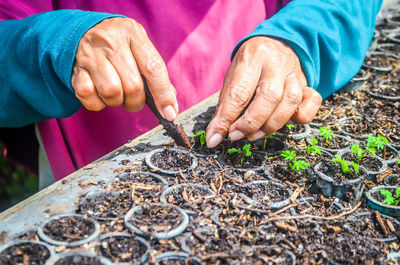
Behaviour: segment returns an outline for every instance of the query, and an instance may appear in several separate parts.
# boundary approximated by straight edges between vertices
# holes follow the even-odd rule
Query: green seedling
[[[266,149],[266,145],[267,141],[271,136],[275,135],[275,133],[270,133],[272,134],[268,135],[264,138],[263,151],[267,150]]]
[[[385,143],[389,143],[389,140],[385,137],[379,134],[376,136],[368,136],[367,145],[367,147],[376,149],[380,150],[385,148]]]
[[[400,165],[400,159],[397,160],[397,165]]]
[[[303,160],[298,159],[297,160],[295,151],[285,150],[281,152],[281,156],[285,158],[286,161],[287,159],[290,168],[294,171],[298,171],[307,169],[310,165],[310,164]]]
[[[294,126],[294,124],[286,124],[286,127],[289,129],[287,130],[291,130]]]
[[[380,192],[381,194],[385,196],[383,203],[388,205],[395,206],[399,205],[400,201],[400,187],[397,187],[394,194],[393,195],[391,191],[385,189],[381,189]]]
[[[231,148],[227,150],[227,153],[230,154],[237,154],[240,159],[241,165],[242,165],[244,160],[246,157],[250,157],[252,155],[251,146],[250,144],[246,144],[241,148]]]
[[[353,169],[356,174],[359,174],[359,165],[357,164],[353,161],[350,163],[336,156],[335,156],[332,161],[335,163],[339,163],[341,167],[342,172],[345,174],[347,174],[351,172],[350,165],[351,165]]]
[[[351,147],[352,153],[355,154],[358,160],[358,164],[360,164],[361,159],[365,157],[366,156],[366,152],[368,152],[372,154],[372,156],[376,156],[376,152],[375,148],[371,147],[366,147],[366,149],[365,150],[361,148],[358,144],[353,144]]]
[[[326,145],[329,145],[329,139],[330,141],[333,137],[333,131],[329,128],[331,127],[319,127],[319,132],[318,136],[320,136],[324,138],[325,138]]]
[[[312,152],[316,154],[317,155],[321,155],[321,151],[319,147],[317,146],[318,142],[318,139],[314,138],[316,137],[311,137],[311,140],[312,144],[309,144],[307,147],[306,153],[312,153]]]
[[[201,148],[203,148],[203,147],[206,143],[206,131],[202,130],[201,131],[197,131],[194,137],[199,137],[200,145],[201,143]]]

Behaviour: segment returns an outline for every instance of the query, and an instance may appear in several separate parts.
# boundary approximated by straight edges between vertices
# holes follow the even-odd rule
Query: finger
[[[306,86],[303,91],[303,99],[296,112],[292,115],[291,120],[296,123],[303,124],[310,123],[313,119],[317,113],[322,103],[322,97],[317,91],[310,87]]]
[[[302,98],[303,84],[301,84],[298,77],[293,73],[287,76],[284,87],[284,93],[282,98],[279,104],[278,104],[269,118],[260,129],[267,135],[268,135],[278,130],[285,125],[290,118],[297,109],[301,102]],[[260,133],[256,132],[249,136],[251,139],[256,140]]]
[[[96,57],[95,61],[88,70],[93,80],[96,89],[99,96],[106,105],[111,106],[117,106],[122,105],[124,100],[123,96],[123,92],[120,79],[117,72],[107,58],[102,56],[100,57]]]
[[[98,111],[102,110],[106,106],[102,100],[101,100],[96,91],[94,84],[90,75],[85,69],[74,67],[74,73],[71,79],[71,83],[75,91],[75,96],[79,99],[86,109],[93,111]]]
[[[145,102],[145,94],[143,86],[143,81],[140,74],[137,66],[129,47],[121,47],[120,52],[112,54],[109,60],[113,66],[120,78],[123,92],[123,102],[124,108],[130,111],[138,111],[144,106]]]
[[[261,73],[261,66],[259,60],[250,60],[249,56],[245,54],[237,54],[227,73],[223,86],[215,116],[207,130],[207,134],[206,139],[208,148],[213,148],[220,143],[227,133],[231,125],[239,116],[246,107],[250,101],[254,92]]]
[[[259,130],[269,118],[277,106],[282,101],[285,80],[281,77],[283,77],[282,73],[275,71],[268,70],[262,72],[262,75],[257,86],[256,95],[254,99],[244,114],[231,126],[229,135],[230,141],[235,141]]]
[[[174,88],[170,82],[166,66],[160,55],[154,46],[148,38],[144,30],[141,26],[137,26],[135,35],[139,38],[132,38],[131,45],[131,50],[137,63],[139,70],[144,76],[151,92],[158,110],[164,118],[170,121],[174,120],[178,112],[179,111]]]

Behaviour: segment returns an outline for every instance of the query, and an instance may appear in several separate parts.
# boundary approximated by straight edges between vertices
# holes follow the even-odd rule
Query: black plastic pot
[[[385,159],[377,154],[388,166],[392,166],[397,163],[397,161],[400,157],[400,152],[394,147],[390,144],[384,144],[386,150],[390,150],[392,152],[396,154],[393,158],[389,159]]]
[[[387,54],[397,59],[400,59],[400,44],[396,43],[381,43],[377,45],[377,50],[378,50]]]
[[[156,192],[152,191],[155,197],[156,196],[160,194],[162,190],[163,190],[168,187],[168,182],[164,178],[159,175],[153,173],[147,172],[127,172],[123,173],[116,178],[114,183],[124,180],[130,176],[141,175],[145,175],[149,178],[147,179],[152,179],[159,183],[160,183],[161,188],[160,191]],[[141,190],[137,188],[136,187],[136,192],[138,192]],[[144,182],[143,184],[148,184]]]
[[[393,68],[393,66],[391,62],[389,62],[385,63],[387,64],[383,66],[380,66],[374,63],[373,61],[378,59],[379,58],[389,58],[389,61],[390,61],[390,58],[386,53],[382,52],[375,52],[375,51],[367,54],[367,56],[362,66],[364,68],[369,69],[367,70],[372,70],[376,72],[382,73],[386,73],[392,70]],[[370,59],[372,62],[371,64],[367,63]]]
[[[388,176],[384,179],[384,184],[388,186],[400,186],[400,174],[392,174]]]
[[[300,126],[304,128],[304,131],[300,133],[297,133],[290,131],[288,133],[284,133],[280,132],[283,130],[287,130],[286,126],[282,127],[284,128],[277,132],[276,131],[276,136],[284,138],[288,137],[287,138],[299,141],[300,140],[304,139],[310,135],[311,131],[311,127],[307,124],[298,124],[294,126]]]
[[[346,136],[352,137],[354,139],[360,140],[365,138],[367,136],[357,133],[358,134],[351,133],[346,131],[345,126],[346,125],[348,125],[347,122],[352,120],[354,123],[359,124],[364,122],[363,118],[360,116],[354,116],[350,117],[347,117],[339,119],[337,123],[338,123],[338,129],[340,132],[342,134]]]
[[[292,192],[289,188],[285,188],[282,184],[275,182],[267,180],[259,180],[261,181],[256,181],[250,182],[245,184],[244,187],[259,186],[266,186],[264,185],[272,186],[275,190],[276,191],[280,190],[280,192],[285,192],[287,196],[283,199],[278,201],[273,202],[261,201],[254,199],[243,193],[239,193],[239,196],[247,203],[256,206],[261,206],[265,208],[276,210],[280,209],[290,204],[290,196]],[[265,203],[269,203],[268,205]]]
[[[323,162],[318,162],[314,167],[314,171],[316,174],[316,185],[323,195],[328,198],[334,196],[342,200],[346,199],[346,193],[351,192],[356,200],[360,199],[363,193],[364,185],[364,181],[367,175],[367,170],[360,166],[360,177],[356,179],[348,180],[344,182],[337,183],[330,177],[319,170]]]
[[[179,191],[181,194],[181,190],[185,187],[190,187],[207,193],[210,194],[203,199],[210,199],[216,197],[216,194],[209,187],[199,184],[185,183],[183,184],[179,184],[169,187],[163,191],[160,197],[160,202],[165,203],[169,203],[168,201],[168,197],[171,193],[175,191]],[[183,209],[186,213],[191,214],[195,214],[195,212],[189,209],[181,208],[179,209]]]
[[[227,159],[227,154],[225,153],[218,156],[218,160],[220,164],[224,167],[233,169],[237,172],[244,173],[247,171],[252,170],[256,172],[262,172],[265,165],[265,153],[260,151],[255,150],[253,151],[252,152],[252,156],[256,158],[259,162],[260,160],[260,164],[253,167],[237,167],[233,165],[232,165],[226,161]]]
[[[308,181],[314,175],[311,169],[309,168],[305,170],[301,170],[300,172],[293,172],[288,165],[288,161],[279,161],[281,162],[274,163],[267,168],[266,168],[264,172],[264,176],[269,180],[276,182],[280,182],[281,183],[285,181],[288,181],[296,183],[303,183]],[[284,174],[278,173],[274,174],[272,171],[278,167],[281,167],[281,171],[285,171],[292,176],[297,177],[295,178],[285,178],[286,173]],[[292,175],[295,174],[297,175]]]
[[[278,137],[274,136],[270,136],[266,141],[266,143],[264,138],[257,140],[253,142],[254,146],[257,147],[258,150],[265,152],[269,154],[275,154],[279,153],[283,150],[286,150],[287,148],[287,144]],[[265,151],[264,148],[264,141],[265,143]]]
[[[173,264],[171,263],[175,261],[175,263],[179,261],[178,260],[184,261],[186,265],[201,265],[202,263],[200,259],[196,257],[190,257],[189,254],[182,252],[165,252],[156,256],[156,264],[160,264],[160,262],[164,261],[168,261],[168,264]]]
[[[74,214],[67,214],[63,215],[60,215],[54,216],[49,219],[46,221],[40,226],[38,228],[37,232],[40,239],[52,245],[60,246],[73,247],[79,246],[88,243],[93,240],[97,238],[99,234],[100,227],[99,223],[95,220],[91,218],[86,217],[82,215]],[[86,237],[75,241],[70,242],[64,241],[55,240],[45,233],[44,230],[45,226],[51,222],[56,221],[62,219],[67,219],[71,217],[74,217],[81,220],[84,220],[91,223],[92,224],[94,228],[94,232]]]
[[[373,220],[372,216],[372,212],[362,212],[355,215],[349,216],[346,221],[350,221],[350,227],[352,222],[365,224],[365,222],[364,218],[368,218],[372,220]],[[397,235],[391,235],[387,236],[378,238],[375,238],[369,237],[373,240],[387,243],[395,241],[398,239]],[[400,229],[400,222],[397,220],[391,217],[387,216],[383,216],[384,218],[388,218],[393,224],[397,231],[398,230]],[[364,236],[363,234],[359,234],[358,231],[354,231],[358,234]]]
[[[384,196],[380,194],[380,190],[383,189],[390,190],[393,194],[394,190],[399,186],[378,186],[373,188],[366,192],[367,202],[368,200],[368,205],[372,208],[377,210],[384,214],[396,217],[400,217],[400,206],[395,206],[384,204],[382,201],[384,200]]]
[[[159,240],[169,239],[177,236],[181,234],[187,227],[189,222],[189,218],[185,211],[178,207],[174,205],[166,203],[150,203],[152,204],[142,205],[136,206],[129,211],[125,216],[124,223],[127,228],[132,231],[137,235],[142,236],[148,238],[155,238]],[[172,208],[179,212],[182,217],[182,222],[176,227],[167,232],[145,233],[137,227],[133,225],[130,221],[140,209],[147,206],[152,206]]]
[[[130,264],[137,265],[145,263],[147,261],[150,248],[150,244],[144,239],[138,236],[133,236],[128,233],[122,233],[116,232],[112,233],[101,235],[99,239],[99,243],[95,250],[97,255],[101,255],[106,256],[108,255],[105,249],[117,247],[119,244],[123,247],[130,247],[123,243],[117,243],[116,246],[109,246],[107,240],[113,238],[117,240],[125,239],[134,240],[141,245],[144,249],[143,253],[138,253],[138,255],[134,252],[127,252],[132,255],[135,262],[123,262],[129,257],[118,257],[118,260],[111,260],[115,263],[112,264],[126,265]],[[126,255],[126,252],[120,254]],[[137,249],[132,249],[135,250]]]
[[[0,256],[4,255],[4,252],[8,251],[11,248],[15,246],[22,247],[25,245],[34,245],[42,249],[42,250],[46,250],[45,256],[43,256],[43,259],[46,260],[46,264],[48,263],[51,258],[55,255],[54,249],[47,244],[42,242],[29,240],[16,240],[7,243],[4,245],[0,247]],[[8,261],[11,263],[4,263],[7,264],[23,264],[23,258],[24,252],[19,252],[13,251],[12,255],[14,256],[9,259],[5,257],[1,259],[0,260],[1,261]],[[27,249],[27,254],[33,254],[30,252],[32,251]],[[22,260],[17,260],[15,256],[17,256]],[[40,253],[36,253],[37,255]]]
[[[156,153],[160,153],[165,151],[165,149],[157,149],[150,152],[146,155],[145,160],[146,163],[149,168],[156,171],[161,174],[172,175],[180,174],[178,170],[167,170],[159,168],[153,164],[152,159],[152,158]],[[190,167],[185,169],[181,169],[181,172],[187,172],[193,170],[197,167],[198,163],[197,159],[194,155],[190,154],[189,154],[191,158],[192,163]],[[168,149],[168,150],[180,153],[187,154],[187,152],[183,150],[170,148],[172,149]]]
[[[336,134],[334,134],[333,137],[342,139],[342,140],[347,143],[342,147],[340,148],[332,148],[321,146],[321,141],[318,145],[318,147],[322,150],[330,153],[334,155],[338,152],[344,149],[349,148],[352,144],[356,143],[356,140],[353,140],[348,137]],[[307,143],[308,144],[312,145],[311,137],[309,137],[305,139]],[[314,133],[312,136],[316,137],[318,135],[317,131],[314,131]]]
[[[85,264],[85,258],[90,258],[95,260],[100,263],[98,264],[105,265],[110,265],[114,264],[111,261],[104,257],[100,256],[95,253],[86,251],[74,250],[73,251],[69,251],[61,253],[58,254],[54,256],[46,262],[46,265],[60,265],[65,264],[65,260],[71,258],[73,263],[77,265],[81,265]],[[67,263],[70,264],[72,263]]]
[[[82,205],[86,200],[95,198],[101,196],[105,194],[112,194],[113,197],[118,198],[123,202],[124,202],[123,198],[122,198],[120,193],[102,190],[102,191],[95,192],[91,192],[87,194],[83,197],[81,199],[75,207],[76,214],[80,214],[87,215],[97,220],[104,221],[115,221],[123,218],[123,215],[114,217],[102,217],[102,211],[92,212],[94,211],[89,210],[85,213],[82,209]],[[127,201],[125,202],[131,205],[133,203],[131,202]]]
[[[280,249],[282,254],[282,251],[287,256],[287,260],[282,261],[278,264],[295,265],[296,263],[296,255],[292,252],[288,250],[287,249],[277,245],[270,245],[266,246],[252,246],[253,248],[258,249],[262,248],[264,250],[262,251],[267,251],[270,249]],[[260,260],[264,260],[262,261],[266,263],[264,264],[269,264],[270,260],[267,260],[260,256]],[[280,260],[279,258],[278,260]]]
[[[378,171],[377,169],[376,171],[366,168],[367,172],[367,176],[366,179],[369,180],[375,181],[376,178],[375,177],[380,174],[387,170],[388,166],[387,165],[380,157],[376,156],[375,157],[371,157],[371,159],[375,159],[379,161],[381,164],[381,166]],[[337,156],[341,158],[343,158],[343,156],[350,155],[351,157],[352,151],[351,149],[344,149],[337,153]],[[357,161],[354,161],[353,159],[353,161],[357,163]],[[349,161],[351,160],[346,160]]]
[[[382,100],[386,100],[394,102],[400,102],[400,86],[396,85],[397,84],[391,85],[387,85],[386,83],[392,80],[383,80],[377,85],[380,87],[386,86],[390,86],[390,87],[394,86],[394,88],[391,88],[395,91],[398,91],[399,96],[388,96],[381,93],[375,92],[374,92],[367,90],[368,94],[375,98]]]

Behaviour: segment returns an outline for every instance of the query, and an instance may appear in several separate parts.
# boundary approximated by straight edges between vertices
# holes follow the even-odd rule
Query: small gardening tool
[[[154,99],[150,91],[144,78],[143,77],[143,81],[146,97],[146,103],[151,111],[153,112],[161,124],[162,124],[168,135],[179,145],[189,148],[191,147],[190,141],[185,132],[180,124],[174,121],[174,122],[169,121],[163,118],[159,112],[155,104]]]

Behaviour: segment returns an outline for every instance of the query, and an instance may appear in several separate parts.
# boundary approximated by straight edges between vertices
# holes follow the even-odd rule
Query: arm
[[[73,10],[59,10],[40,14],[17,20],[0,21],[0,45],[1,49],[0,54],[0,111],[0,127],[18,127],[46,119],[70,116],[82,106],[76,97],[71,85],[71,70],[74,63],[75,53],[80,40],[86,31],[104,19],[116,16],[110,14]]]
[[[0,127],[17,127],[46,119],[68,117],[78,110],[83,104],[87,109],[98,111],[107,106],[116,106],[123,105],[128,111],[137,111],[143,107],[145,100],[142,77],[146,78],[150,89],[154,97],[156,106],[163,117],[172,121],[179,111],[174,88],[170,83],[165,63],[149,39],[143,27],[133,19],[110,14],[75,10],[60,10],[31,16],[24,19],[0,22],[0,36],[10,36],[0,40],[0,47],[6,47],[0,54],[0,60],[5,63],[0,64]]]
[[[323,97],[327,97],[348,82],[359,70],[372,37],[375,24],[375,18],[381,6],[382,0],[325,0],[294,0],[274,16],[260,24],[255,31],[240,42],[234,49],[232,62],[225,78],[215,116],[207,131],[207,143],[210,148],[215,147],[229,132],[229,138],[233,141],[246,137],[255,140],[263,137],[281,128],[287,122],[307,123],[311,121],[319,109]],[[240,115],[247,106],[249,106],[241,117]],[[250,104],[253,94],[256,95]]]

